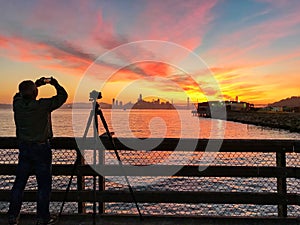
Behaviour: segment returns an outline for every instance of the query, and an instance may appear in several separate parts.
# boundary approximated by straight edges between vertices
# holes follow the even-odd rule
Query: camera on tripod
[[[93,92],[90,92],[89,100],[91,101],[95,101],[95,100],[103,98],[102,97],[102,96],[101,92],[99,92],[95,90],[91,91]]]
[[[93,134],[96,141],[92,144],[94,148],[87,148],[90,149],[94,149],[94,154],[100,150],[97,148],[96,143],[98,143],[98,138],[102,139],[107,137],[111,145],[106,149],[113,149],[120,166],[124,170],[122,161],[118,152],[115,144],[113,140],[112,135],[114,135],[114,132],[110,132],[102,111],[99,104],[96,100],[102,98],[101,92],[94,90],[89,93],[89,99],[92,103],[93,107],[90,112],[88,120],[83,137],[83,144],[86,141],[89,129],[93,121],[94,125],[93,126],[94,130]],[[59,216],[62,214],[63,208],[67,198],[67,195],[69,192],[73,177],[77,167],[80,161],[80,157],[77,157],[73,167],[73,171],[68,185],[65,194],[64,200],[61,207],[60,211]],[[134,202],[135,204],[141,220],[142,220],[142,216],[136,199],[134,193],[127,176],[124,171],[124,177],[126,181]],[[93,187],[94,191],[93,208],[93,224],[96,224],[95,216],[96,214],[96,191],[97,189],[96,184],[97,182],[95,174],[94,176]],[[105,132],[99,136],[98,116],[99,116],[105,130]],[[94,164],[96,164],[96,155],[94,155]],[[101,159],[100,157],[99,155],[99,159]],[[87,146],[83,147],[86,148]],[[100,184],[100,178],[99,181]]]

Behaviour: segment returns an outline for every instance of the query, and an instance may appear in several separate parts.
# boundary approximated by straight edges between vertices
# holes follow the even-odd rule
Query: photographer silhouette
[[[11,199],[8,213],[9,225],[17,225],[23,199],[22,199],[25,186],[29,177],[33,171],[36,177],[38,186],[37,203],[37,225],[55,224],[56,218],[50,216],[49,208],[52,180],[52,173],[51,169],[52,159],[52,153],[49,141],[53,136],[51,120],[51,112],[63,105],[68,96],[64,88],[53,77],[49,78],[42,77],[34,82],[30,80],[25,80],[19,84],[19,92],[13,97],[13,105],[14,117],[16,128],[16,134],[19,144],[19,158],[14,185],[11,191]],[[43,98],[36,100],[38,93],[38,87],[42,86],[47,84],[52,85],[56,90],[57,94],[50,98]]]

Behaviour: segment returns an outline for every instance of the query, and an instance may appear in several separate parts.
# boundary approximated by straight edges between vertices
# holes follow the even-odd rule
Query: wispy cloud
[[[297,6],[293,4],[294,8],[287,8],[288,4],[293,1],[286,2],[285,8],[284,6],[280,13],[278,10],[273,10],[271,15],[266,19],[249,25],[244,27],[242,25],[240,28],[233,31],[222,34],[212,48],[207,52],[211,56],[215,56],[218,60],[218,62],[229,62],[234,61],[235,63],[246,59],[248,60],[253,52],[257,54],[263,49],[267,51],[276,41],[294,35],[299,34],[300,29],[299,25],[300,23],[300,17],[298,10],[300,6],[300,2],[296,0]],[[276,6],[281,5],[280,1],[270,1]],[[269,53],[268,57],[273,57],[273,55]]]
[[[84,71],[90,64],[95,58],[93,55],[85,53],[79,48],[66,41],[60,41],[53,38],[37,39],[35,36],[34,40],[30,40],[30,38],[24,37],[8,37],[0,39],[6,40],[2,46],[2,55],[18,61],[23,61],[37,63],[39,62],[41,66],[52,68],[54,67],[57,69],[63,70],[67,68],[72,69],[79,69],[79,71]]]
[[[201,44],[204,35],[211,22],[214,18],[214,16],[211,12],[213,7],[216,5],[217,1],[188,1],[184,2],[179,0],[174,1],[147,1],[146,11],[140,12],[139,17],[134,27],[138,27],[143,32],[136,32],[135,36],[140,39],[156,39],[160,40],[171,41],[184,46],[192,50]]]

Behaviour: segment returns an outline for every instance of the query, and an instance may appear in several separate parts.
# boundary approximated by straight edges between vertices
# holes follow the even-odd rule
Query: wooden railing
[[[278,205],[278,217],[288,217],[288,205],[300,205],[300,194],[297,190],[294,194],[287,191],[287,179],[291,178],[300,179],[300,141],[288,140],[230,140],[224,139],[218,152],[239,153],[251,153],[256,152],[269,153],[273,153],[277,165],[261,166],[234,166],[230,165],[210,166],[200,172],[198,165],[181,165],[180,169],[172,175],[178,177],[214,177],[273,178],[277,180],[277,192],[204,192],[182,191],[135,191],[135,196],[138,203],[179,203],[236,204]],[[71,202],[78,202],[79,208],[79,212],[84,212],[84,207],[81,203],[94,201],[101,202],[133,202],[131,194],[127,191],[110,191],[100,188],[96,193],[90,190],[85,190],[82,186],[82,181],[85,176],[96,176],[101,178],[89,165],[79,164],[76,170],[77,182],[77,190],[71,190],[68,194],[66,201]],[[104,165],[105,173],[110,176],[123,176],[125,170],[128,177],[141,175],[138,171],[125,164],[122,169],[117,165]],[[74,138],[54,138],[52,141],[52,147],[55,151],[61,149],[69,149],[78,152],[77,157],[81,157],[78,150],[77,144]],[[73,166],[71,162],[68,164],[53,164],[53,175],[57,176],[62,175],[70,176],[73,172]],[[177,146],[179,139],[166,138],[152,151],[173,151]],[[15,138],[9,137],[0,137],[0,149],[17,149],[17,142]],[[0,176],[7,175],[14,175],[17,164],[0,164]],[[195,149],[182,149],[182,151],[193,151],[200,152],[205,151],[208,141],[214,140],[198,139]],[[52,201],[63,202],[66,190],[58,190],[54,189],[52,193]],[[150,176],[158,172],[180,165],[161,165],[154,168],[155,171],[151,171],[143,176]],[[290,153],[296,154],[296,160],[298,165],[287,166],[287,154]],[[24,201],[36,201],[35,191],[25,191],[24,196]],[[0,201],[4,202],[9,200],[9,190],[5,190],[0,188]],[[127,146],[123,145],[122,139],[114,139],[117,149],[130,150]],[[108,140],[102,139],[106,149],[111,149]],[[184,146],[189,146],[189,143],[196,140],[184,139]],[[93,141],[89,139],[86,141]]]

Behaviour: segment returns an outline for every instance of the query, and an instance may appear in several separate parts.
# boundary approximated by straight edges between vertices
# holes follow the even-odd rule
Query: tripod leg
[[[127,185],[132,196],[132,198],[134,202],[138,212],[141,221],[143,218],[141,212],[137,203],[137,201],[134,194],[133,190],[131,186],[128,178],[124,169],[123,164],[119,155],[119,154],[117,150],[111,134],[108,128],[108,126],[105,119],[101,109],[99,108],[98,107],[97,114],[99,115],[103,125],[105,129],[111,144],[114,150],[114,152],[116,156],[120,167],[122,168]]]
[[[69,181],[67,188],[65,192],[64,199],[60,208],[60,211],[58,217],[59,218],[61,217],[65,203],[67,199],[68,194],[70,190],[70,186],[71,186],[74,175],[80,160],[80,155],[78,154],[78,150],[76,151],[77,153],[76,159],[75,161],[72,169],[72,173],[70,178]]]
[[[83,137],[84,140],[87,136],[88,131],[91,124],[92,120],[94,116],[94,110],[91,110],[88,120],[85,131]]]
[[[60,211],[58,215],[58,218],[60,218],[62,214],[65,203],[67,199],[68,193],[69,193],[71,184],[76,170],[78,165],[79,165],[81,159],[80,156],[81,155],[78,149],[76,149],[76,153],[77,153],[75,162],[74,163],[71,176],[69,180],[69,182],[66,190],[65,193],[64,199],[60,208]],[[90,113],[86,127],[83,137],[84,142],[85,140],[90,126],[93,118],[95,114],[95,112],[94,108],[93,108]]]
[[[96,142],[96,138],[98,138],[98,119],[97,114],[94,113],[94,125],[93,129],[94,143],[93,160],[94,165],[96,165],[97,162],[96,157],[97,159],[96,148],[97,150]],[[93,177],[93,215],[93,225],[96,225],[96,191],[96,184],[97,178],[95,174]],[[98,105],[99,104],[95,103],[95,110]]]

